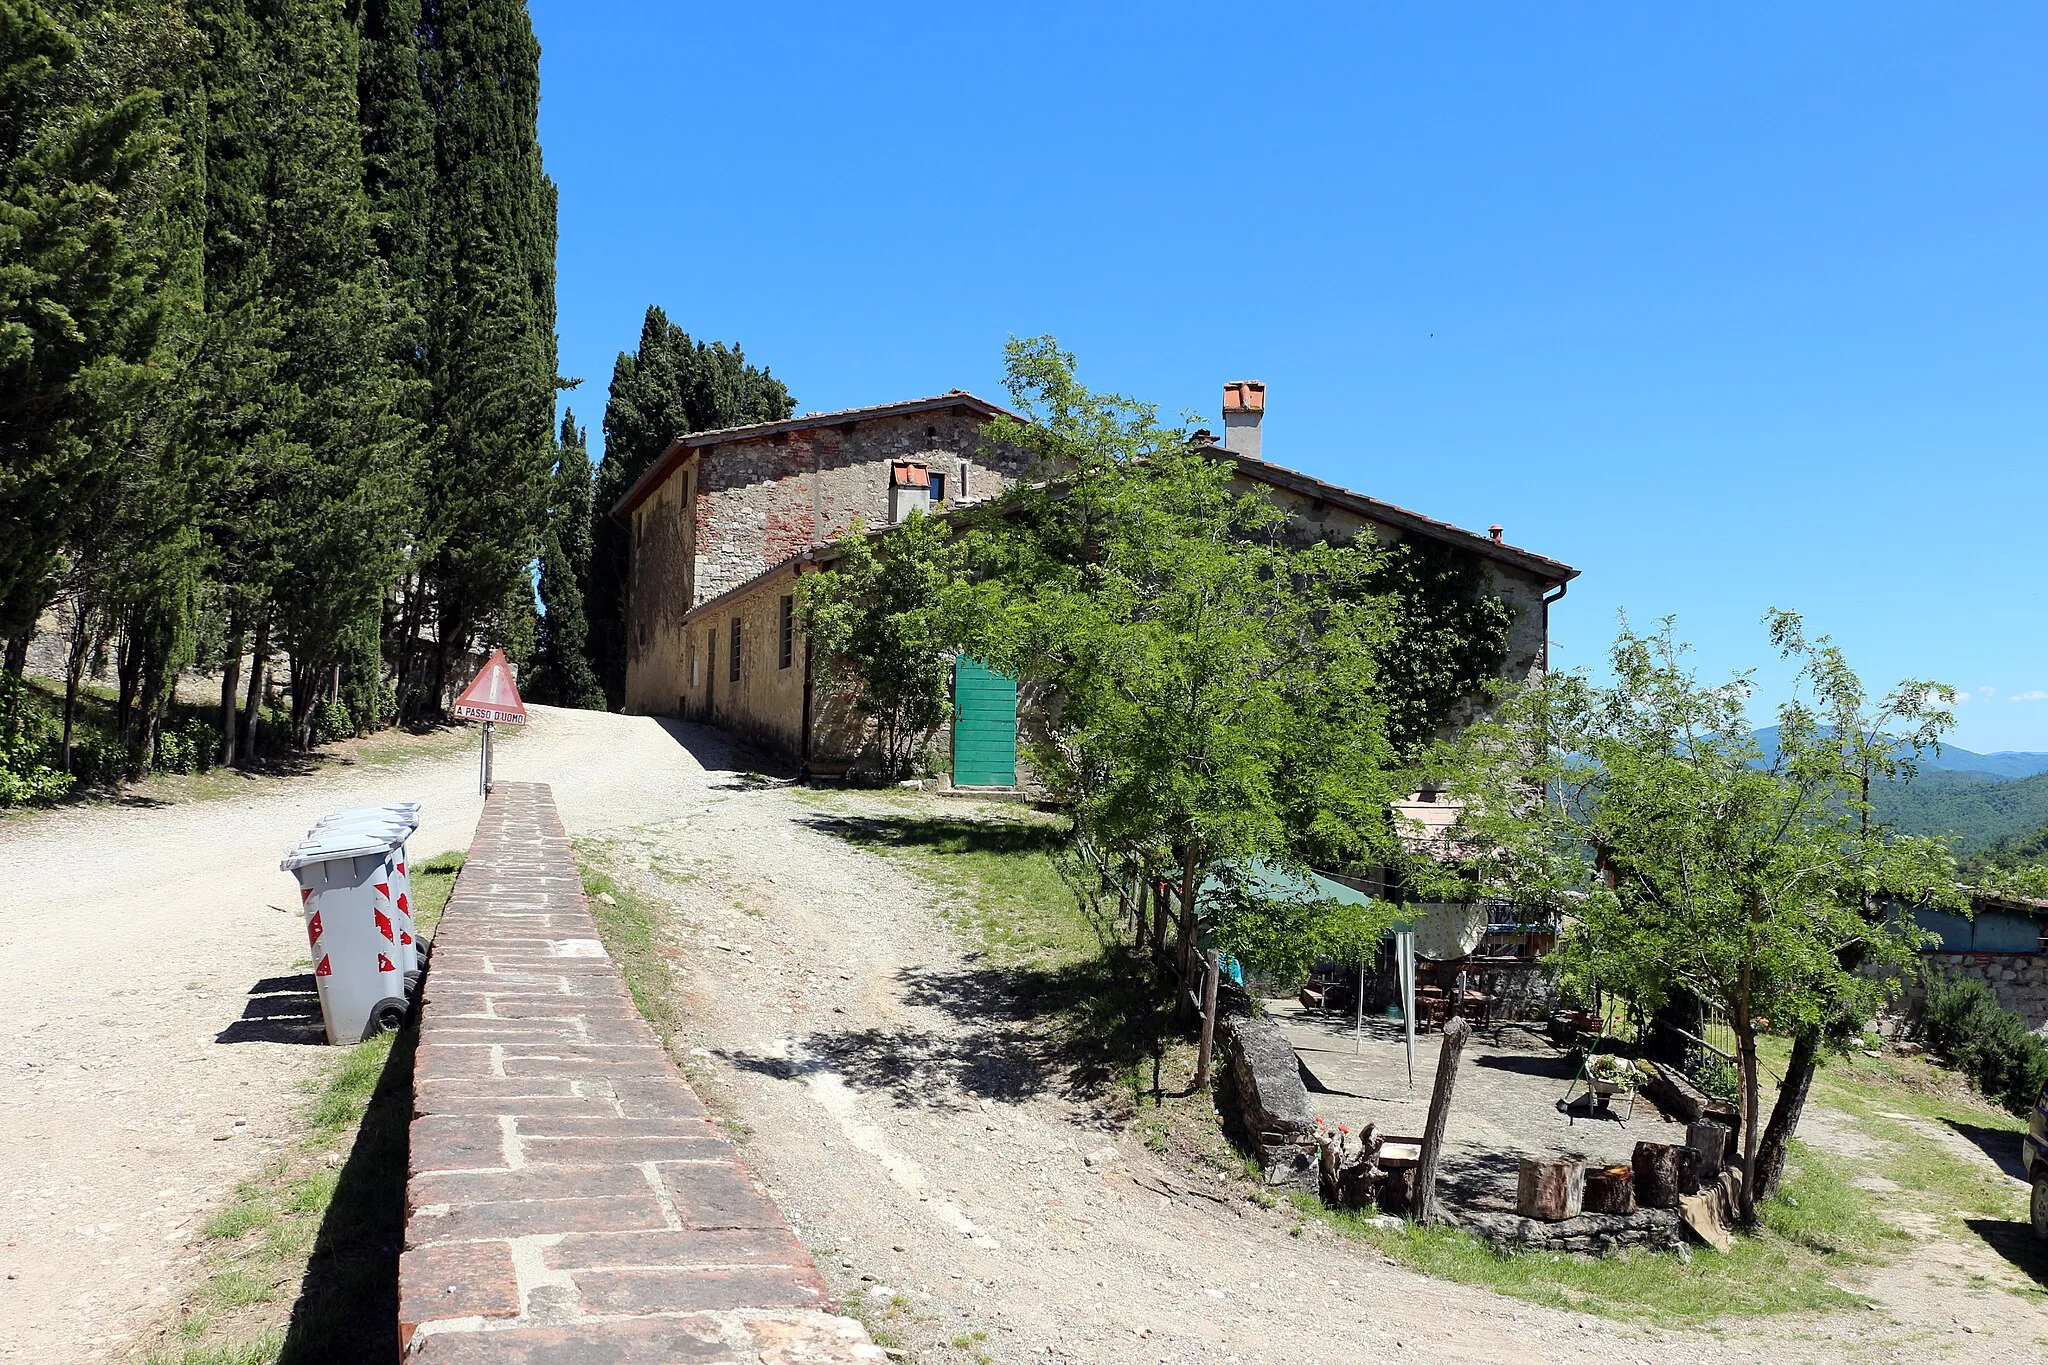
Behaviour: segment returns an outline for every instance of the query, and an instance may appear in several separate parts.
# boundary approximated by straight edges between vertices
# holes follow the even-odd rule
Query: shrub
[[[38,804],[54,800],[70,789],[73,779],[46,762],[56,728],[47,708],[19,680],[0,672],[0,807],[22,804]]]
[[[329,700],[319,704],[314,713],[312,727],[314,744],[320,744],[339,739],[352,738],[357,732],[356,718],[344,704],[336,700]]]
[[[175,773],[204,772],[210,769],[218,752],[221,737],[216,727],[201,719],[194,718],[175,730],[167,726],[158,734],[156,766],[159,771]]]
[[[2000,1005],[1988,984],[1923,967],[1923,993],[1908,1022],[1912,1030],[1935,1053],[1966,1074],[1983,1094],[2019,1116],[2029,1113],[2048,1078],[2048,1043],[2030,1033],[2023,1018]]]

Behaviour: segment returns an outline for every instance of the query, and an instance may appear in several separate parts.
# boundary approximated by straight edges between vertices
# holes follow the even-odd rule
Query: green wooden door
[[[1014,681],[962,655],[956,659],[954,687],[953,782],[958,786],[1016,786],[1017,687]]]

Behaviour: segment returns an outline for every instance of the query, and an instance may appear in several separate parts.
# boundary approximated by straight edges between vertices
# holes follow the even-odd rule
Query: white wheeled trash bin
[[[392,922],[378,889],[397,843],[389,829],[343,829],[329,830],[290,849],[280,865],[298,878],[314,966],[314,977],[330,1044],[350,1046],[380,1032],[394,1032],[403,1024],[407,1009],[406,989]]]
[[[377,883],[386,903],[383,910],[390,920],[408,995],[416,987],[428,949],[419,939],[412,912],[407,843],[418,826],[419,803],[396,803],[390,806],[352,808],[324,816],[309,832],[308,839],[318,839],[340,829],[374,831],[390,834],[396,842],[387,859],[387,870]]]

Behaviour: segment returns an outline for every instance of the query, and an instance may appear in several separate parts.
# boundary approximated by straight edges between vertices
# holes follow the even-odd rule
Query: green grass
[[[402,1230],[413,1033],[377,1036],[339,1056],[305,1111],[306,1128],[293,1149],[237,1189],[235,1198],[202,1228],[211,1248],[211,1272],[177,1325],[175,1334],[190,1345],[150,1357],[153,1365],[291,1365],[361,1358],[365,1344],[388,1339],[394,1357],[396,1249]],[[425,882],[437,913],[460,857],[443,856],[444,869],[415,878],[415,889]],[[283,1304],[290,1303],[289,1321],[278,1321]]]
[[[666,1047],[674,1041],[676,984],[670,961],[661,948],[658,912],[645,898],[594,864],[599,852],[596,846],[584,844],[577,851],[582,883],[606,950],[618,966],[637,1008],[654,1028]]]
[[[949,917],[971,944],[1000,963],[1070,963],[1098,955],[1103,945],[1082,886],[1080,871],[1064,854],[1068,836],[1066,821],[1024,810],[983,818],[930,816],[908,802],[899,814],[886,797],[855,804],[843,797],[823,809],[844,813],[827,828],[848,842],[900,858],[950,895]]]
[[[416,926],[421,933],[431,936],[451,895],[458,874],[465,861],[466,853],[461,850],[437,855],[422,863],[414,863],[409,869],[412,887],[410,901]]]
[[[1800,1147],[1782,1198],[1763,1209],[1759,1234],[1740,1238],[1728,1254],[1700,1250],[1687,1262],[1674,1255],[1637,1252],[1597,1259],[1549,1253],[1503,1254],[1461,1230],[1404,1225],[1383,1230],[1358,1213],[1329,1209],[1313,1198],[1297,1196],[1299,1210],[1423,1273],[1551,1307],[1661,1326],[1683,1326],[1726,1316],[1751,1317],[1855,1307],[1866,1301],[1833,1281],[1831,1275],[1872,1260],[1871,1254],[1903,1237],[1878,1217],[1870,1197],[1853,1186],[1841,1165]]]

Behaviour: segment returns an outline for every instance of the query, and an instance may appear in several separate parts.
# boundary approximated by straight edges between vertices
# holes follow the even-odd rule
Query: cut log
[[[1704,1120],[1688,1125],[1686,1146],[1698,1153],[1696,1177],[1699,1184],[1710,1183],[1717,1179],[1727,1155],[1730,1130],[1722,1124],[1709,1120]]]
[[[1585,1171],[1582,1211],[1588,1213],[1626,1215],[1636,1212],[1633,1171],[1629,1165],[1624,1164]]]
[[[1637,1202],[1642,1208],[1675,1209],[1681,1196],[1692,1191],[1698,1154],[1688,1147],[1649,1142],[1637,1143],[1633,1156],[1634,1189]]]
[[[1577,1160],[1550,1160],[1522,1158],[1519,1164],[1517,1213],[1526,1218],[1555,1222],[1578,1216],[1581,1211],[1584,1189],[1584,1165]]]

